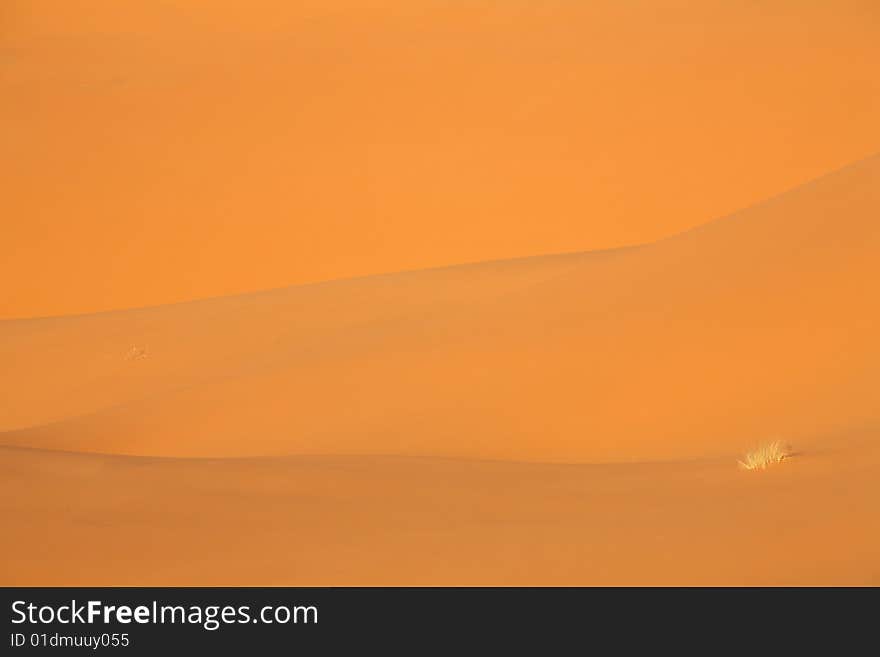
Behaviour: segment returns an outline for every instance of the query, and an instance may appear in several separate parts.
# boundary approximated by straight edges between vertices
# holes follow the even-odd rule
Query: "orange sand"
[[[652,241],[746,206],[880,150],[880,4],[874,0],[768,0],[748,3],[725,0],[231,0],[3,0],[0,6],[0,281],[0,318],[29,317],[137,307],[353,276],[558,252],[582,251]]]
[[[0,491],[0,585],[123,584],[880,584],[880,164],[877,116],[878,6],[870,2],[798,3],[778,0],[750,9],[714,2],[565,3],[411,1],[114,3],[32,1],[0,10],[0,119],[7,150],[1,160],[4,255],[0,263]],[[737,469],[737,458],[754,444],[779,438],[793,445],[794,457],[761,473]],[[284,284],[382,271],[394,273],[290,286]],[[468,260],[478,264],[424,268]]]
[[[0,323],[2,414],[2,515],[14,538],[4,544],[4,583],[248,583],[253,584],[458,583],[877,583],[880,548],[880,446],[877,441],[880,355],[876,298],[880,297],[880,157],[875,157],[744,212],[651,246],[611,252],[548,257],[365,278],[135,311]],[[774,435],[794,443],[797,456],[765,473],[737,470],[737,452]]]

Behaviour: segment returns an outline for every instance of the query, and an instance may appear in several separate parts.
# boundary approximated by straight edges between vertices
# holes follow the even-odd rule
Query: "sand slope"
[[[2,584],[404,585],[747,584],[880,584],[877,465],[880,461],[875,432],[867,448],[837,454],[812,453],[758,476],[736,470],[728,459],[690,463],[605,465],[564,465],[379,457],[284,457],[271,459],[171,460],[0,449],[0,516],[14,531],[2,546]]]
[[[546,257],[356,279],[180,305],[66,318],[2,322],[0,356],[13,366],[3,372],[2,444],[138,455],[207,457],[357,453],[583,462],[707,457],[735,453],[751,442],[777,435],[806,446],[817,435],[876,422],[880,393],[873,381],[880,362],[877,299],[880,282],[880,158],[874,157],[739,214],[653,245],[625,250]]]
[[[880,157],[872,157],[734,215],[666,240],[637,248],[496,262],[339,281],[176,305],[90,315],[0,322],[1,517],[16,533],[3,547],[2,583],[178,583],[323,584],[386,583],[877,583],[880,575],[880,454],[878,450],[880,345]],[[737,470],[739,452],[774,435],[792,442],[798,456],[765,474]]]
[[[0,319],[58,315],[162,304],[352,276],[652,241],[725,214],[875,152],[880,144],[880,33],[880,5],[874,0],[723,2],[716,0],[221,0],[3,0],[0,7],[0,240],[0,281]]]

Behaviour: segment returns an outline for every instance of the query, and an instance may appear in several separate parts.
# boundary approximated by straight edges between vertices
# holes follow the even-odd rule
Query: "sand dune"
[[[563,465],[388,457],[295,457],[207,460],[137,458],[0,449],[0,515],[15,532],[3,545],[3,584],[403,585],[750,584],[880,584],[877,465],[880,461],[875,434],[866,434],[868,448],[833,454],[805,453],[794,461],[757,476],[735,469],[727,459],[685,463],[606,465]]]
[[[485,263],[330,282],[181,304],[87,315],[0,322],[2,516],[16,538],[4,544],[2,583],[312,584],[877,583],[880,571],[878,411],[880,244],[880,157],[875,156],[696,230],[641,247]],[[736,456],[755,443],[775,436],[791,442],[796,457],[761,474],[738,470]]]
[[[880,157],[874,157],[738,214],[668,240],[639,248],[538,258],[355,279],[179,305],[66,318],[2,322],[2,361],[13,364],[3,374],[3,445],[137,455],[207,457],[313,454],[390,454],[574,462],[599,462],[696,458],[734,454],[748,442],[779,436],[810,447],[815,436],[876,422],[880,393],[872,380],[880,362],[877,334],[880,275]]]
[[[879,90],[880,4],[874,1],[724,3],[675,1],[217,0],[210,2],[6,0],[0,8],[0,423],[0,585],[711,584],[880,584],[880,154]],[[770,439],[790,443],[792,457],[760,473],[736,467],[743,451]]]
[[[736,210],[877,151],[879,140],[880,5],[874,0],[723,2],[715,0],[457,0],[125,0],[3,0],[0,10],[0,181],[0,237],[5,245],[0,262],[0,299],[0,318],[22,318],[154,305],[338,278],[556,252],[589,250],[651,241]]]

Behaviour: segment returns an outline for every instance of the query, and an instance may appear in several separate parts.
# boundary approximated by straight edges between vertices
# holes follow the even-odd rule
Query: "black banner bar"
[[[692,645],[717,638],[721,645],[777,644],[789,650],[794,642],[841,644],[872,632],[880,598],[878,589],[805,589],[467,588],[8,588],[2,590],[5,630],[3,655],[64,654],[70,651],[125,655],[156,654],[201,654],[213,650],[284,652],[306,650],[305,654],[332,654],[335,649],[395,649],[417,655],[431,647],[461,648],[477,646],[533,648],[543,655],[549,646],[581,648],[573,652],[588,655],[610,640],[618,649]]]

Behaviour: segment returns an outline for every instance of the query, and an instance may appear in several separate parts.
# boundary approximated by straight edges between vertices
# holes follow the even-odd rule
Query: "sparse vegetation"
[[[782,442],[777,440],[760,446],[749,452],[739,462],[740,467],[747,470],[762,470],[773,464],[779,463],[791,456],[789,448]]]
[[[125,360],[142,360],[147,358],[149,354],[146,348],[138,345],[133,345],[128,351],[125,355]]]

